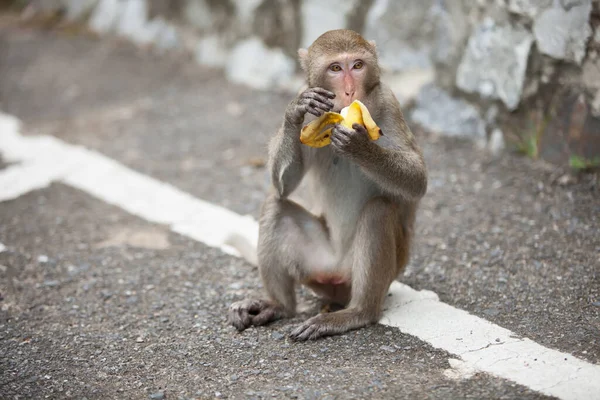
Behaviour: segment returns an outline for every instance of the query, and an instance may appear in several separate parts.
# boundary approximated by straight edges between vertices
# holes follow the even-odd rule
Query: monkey
[[[390,286],[407,264],[418,204],[427,191],[427,172],[423,154],[405,120],[398,101],[390,88],[381,82],[376,45],[352,30],[341,29],[325,32],[307,48],[298,50],[300,65],[306,76],[306,88],[287,106],[281,127],[269,143],[269,168],[272,186],[261,208],[257,252],[259,273],[268,297],[263,299],[247,299],[233,303],[228,310],[228,322],[240,331],[252,326],[260,326],[279,319],[293,317],[296,313],[296,285],[305,285],[330,304],[343,306],[339,310],[310,317],[290,332],[290,339],[298,341],[305,341],[358,329],[377,322],[381,316],[383,303]],[[315,148],[302,145],[298,138],[304,124],[328,111],[339,112],[357,98],[365,104],[383,134],[377,141],[370,140],[365,127],[354,123],[351,129],[338,124],[332,128],[330,146]],[[297,200],[291,198],[302,183],[308,189],[309,199]]]

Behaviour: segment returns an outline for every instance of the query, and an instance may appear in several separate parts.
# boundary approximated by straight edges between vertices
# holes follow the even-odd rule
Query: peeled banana
[[[348,128],[352,128],[353,123],[364,125],[371,140],[376,140],[382,135],[381,130],[374,121],[365,105],[358,100],[354,100],[349,106],[342,109],[340,113],[327,112],[317,119],[314,120],[302,128],[300,138],[301,143],[313,147],[318,148],[326,146],[331,143],[331,132],[334,125],[339,124]]]

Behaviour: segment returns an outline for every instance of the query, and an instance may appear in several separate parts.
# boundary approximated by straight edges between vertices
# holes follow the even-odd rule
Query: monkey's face
[[[360,100],[366,96],[366,79],[368,75],[368,65],[361,54],[349,54],[345,53],[338,56],[328,62],[321,64],[325,69],[323,76],[322,87],[336,94],[334,110],[338,112],[343,108],[350,105],[355,100]]]

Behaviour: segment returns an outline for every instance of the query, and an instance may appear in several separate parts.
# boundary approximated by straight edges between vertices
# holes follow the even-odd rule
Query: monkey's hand
[[[230,306],[228,316],[228,322],[235,327],[238,331],[242,331],[251,326],[257,326],[264,325],[275,320],[280,319],[287,316],[284,310],[280,307],[267,300],[262,300],[246,299],[246,300],[235,302]]]
[[[338,124],[332,129],[331,144],[335,152],[342,155],[350,157],[360,157],[361,154],[366,154],[367,152],[373,144],[370,140],[367,129],[362,124],[354,123],[351,129]]]
[[[316,87],[309,88],[300,94],[295,100],[291,102],[286,111],[285,116],[285,120],[295,125],[302,124],[306,113],[309,113],[318,117],[331,110],[334,106],[333,102],[329,99],[335,98],[335,94],[322,88]]]

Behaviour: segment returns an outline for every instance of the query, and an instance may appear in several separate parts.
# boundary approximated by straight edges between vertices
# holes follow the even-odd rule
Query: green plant
[[[517,150],[518,152],[527,156],[533,159],[537,159],[539,153],[538,140],[537,135],[531,135],[521,140],[517,145]]]
[[[600,167],[600,156],[597,156],[592,159],[587,159],[583,157],[576,155],[571,155],[569,162],[570,167],[576,170],[587,170],[596,168]]]

